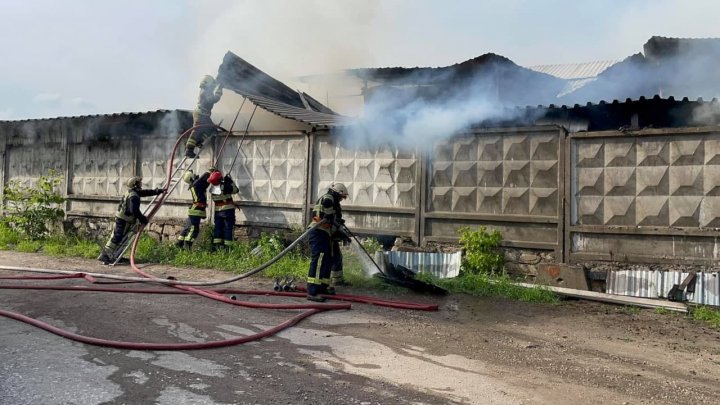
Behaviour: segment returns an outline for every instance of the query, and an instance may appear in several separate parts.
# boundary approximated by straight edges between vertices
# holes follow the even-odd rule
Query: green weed
[[[658,307],[654,309],[654,311],[656,314],[665,315],[670,315],[674,312],[666,308],[662,307]]]
[[[32,253],[38,252],[41,249],[42,245],[41,241],[22,240],[16,245],[16,250],[21,252]]]
[[[18,244],[21,239],[19,232],[0,222],[0,249],[5,250],[14,248]]]
[[[555,303],[559,301],[559,298],[556,294],[544,287],[528,288],[517,286],[507,275],[497,276],[482,274],[462,274],[458,277],[450,279],[439,279],[426,272],[420,272],[416,277],[421,280],[435,284],[453,293],[464,293],[477,296],[488,297],[499,297],[527,302]]]
[[[714,328],[720,328],[720,309],[712,308],[708,306],[699,306],[692,310],[691,314],[693,319],[705,322]]]

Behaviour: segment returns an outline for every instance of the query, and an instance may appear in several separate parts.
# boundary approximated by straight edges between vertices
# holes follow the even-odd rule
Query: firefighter
[[[214,220],[215,225],[214,229],[212,249],[213,252],[223,249],[230,251],[233,240],[233,234],[235,223],[235,205],[232,198],[232,194],[237,194],[239,190],[228,173],[221,181],[218,180],[222,177],[221,172],[213,172],[210,178],[210,183],[215,185],[214,181],[220,182],[211,189],[211,197],[215,205]]]
[[[334,245],[331,240],[332,235],[342,228],[344,222],[341,209],[340,202],[348,197],[347,187],[341,183],[334,183],[318,200],[314,207],[313,222],[322,222],[309,233],[309,242],[311,250],[311,259],[307,280],[308,300],[322,302],[326,299],[317,294],[335,294],[335,288],[330,285],[330,275],[333,261],[336,257],[333,251]],[[322,254],[322,259],[318,271],[318,263]]]
[[[189,170],[184,174],[183,179],[189,186],[192,196],[193,201],[188,211],[188,216],[185,227],[178,237],[177,246],[181,248],[185,248],[190,249],[199,233],[200,225],[201,220],[207,217],[206,211],[207,205],[207,191],[210,185],[209,179],[216,171],[214,167],[198,177]]]
[[[135,227],[138,222],[144,225],[148,223],[148,219],[143,214],[140,209],[140,198],[143,197],[159,195],[167,191],[161,188],[144,190],[142,188],[142,177],[135,176],[128,179],[125,183],[127,190],[118,207],[115,217],[115,223],[113,234],[104,247],[98,259],[102,264],[106,265],[112,263],[116,258],[117,251],[121,243]]]
[[[210,117],[213,106],[219,101],[222,95],[222,88],[211,75],[205,75],[200,83],[200,92],[197,105],[193,113],[193,126],[202,125],[209,125],[205,127],[194,129],[191,133],[187,142],[185,156],[191,159],[197,157],[194,151],[195,147],[201,147],[206,139],[217,132],[213,122]]]

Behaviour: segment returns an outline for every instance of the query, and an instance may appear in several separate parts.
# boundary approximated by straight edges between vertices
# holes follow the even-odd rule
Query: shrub
[[[469,274],[501,274],[504,264],[504,257],[498,248],[502,239],[501,235],[496,229],[489,233],[485,227],[480,227],[476,230],[471,230],[468,226],[457,230],[460,234],[460,242],[463,246],[465,253],[461,266],[462,272]]]
[[[361,243],[362,245],[369,254],[374,257],[374,253],[378,251],[382,251],[383,250],[383,246],[382,245],[376,238],[372,237],[368,237],[363,239]]]
[[[33,187],[27,187],[17,180],[12,180],[4,187],[4,195],[7,202],[6,207],[6,215],[1,221],[11,228],[20,231],[32,240],[40,239],[48,235],[50,228],[64,217],[64,211],[60,206],[66,199],[55,190],[63,180],[52,168],[46,176],[41,176]]]

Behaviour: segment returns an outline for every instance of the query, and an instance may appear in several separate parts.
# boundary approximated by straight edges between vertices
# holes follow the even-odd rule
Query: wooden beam
[[[687,306],[682,303],[646,298],[623,296],[596,292],[571,289],[567,288],[525,283],[512,283],[518,286],[528,288],[545,288],[560,295],[622,305],[630,305],[648,308],[664,308],[671,311],[686,313],[688,312]]]

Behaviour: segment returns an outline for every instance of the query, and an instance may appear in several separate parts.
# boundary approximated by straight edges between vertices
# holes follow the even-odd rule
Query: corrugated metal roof
[[[572,93],[596,80],[597,76],[620,61],[618,60],[608,60],[604,61],[600,61],[572,64],[560,64],[531,66],[529,69],[537,72],[544,73],[562,79],[567,80],[566,84],[563,88],[557,95],[557,97],[562,97]]]
[[[272,99],[247,93],[237,92],[246,97],[257,106],[282,117],[310,124],[315,126],[330,127],[336,127],[349,125],[358,121],[354,118],[335,114],[328,114],[302,108],[295,107]]]
[[[286,118],[303,122],[316,126],[330,127],[347,125],[354,122],[353,118],[336,114],[330,109],[307,94],[292,89],[231,52],[227,52],[219,69],[218,80],[224,87],[250,99],[256,105],[270,112]]]
[[[111,118],[119,118],[126,117],[131,118],[150,114],[169,113],[176,111],[185,112],[189,112],[186,110],[173,110],[162,109],[143,112],[128,112],[116,113],[100,114],[88,115],[68,116],[64,116],[49,118],[38,118],[14,120],[0,120],[0,122],[19,122],[42,121],[48,121],[68,119],[81,119],[102,117]]]
[[[607,283],[607,292],[612,294],[648,298],[665,298],[674,284],[680,284],[689,273],[683,272],[675,272],[648,270],[623,270],[609,272]],[[694,303],[704,305],[720,306],[720,275],[716,272],[701,272],[697,274],[694,293],[688,294],[688,300]]]
[[[562,79],[569,80],[593,78],[597,76],[611,66],[621,61],[619,60],[608,60],[604,61],[598,61],[573,64],[560,64],[544,65],[530,66],[528,68],[537,72],[548,74]]]

